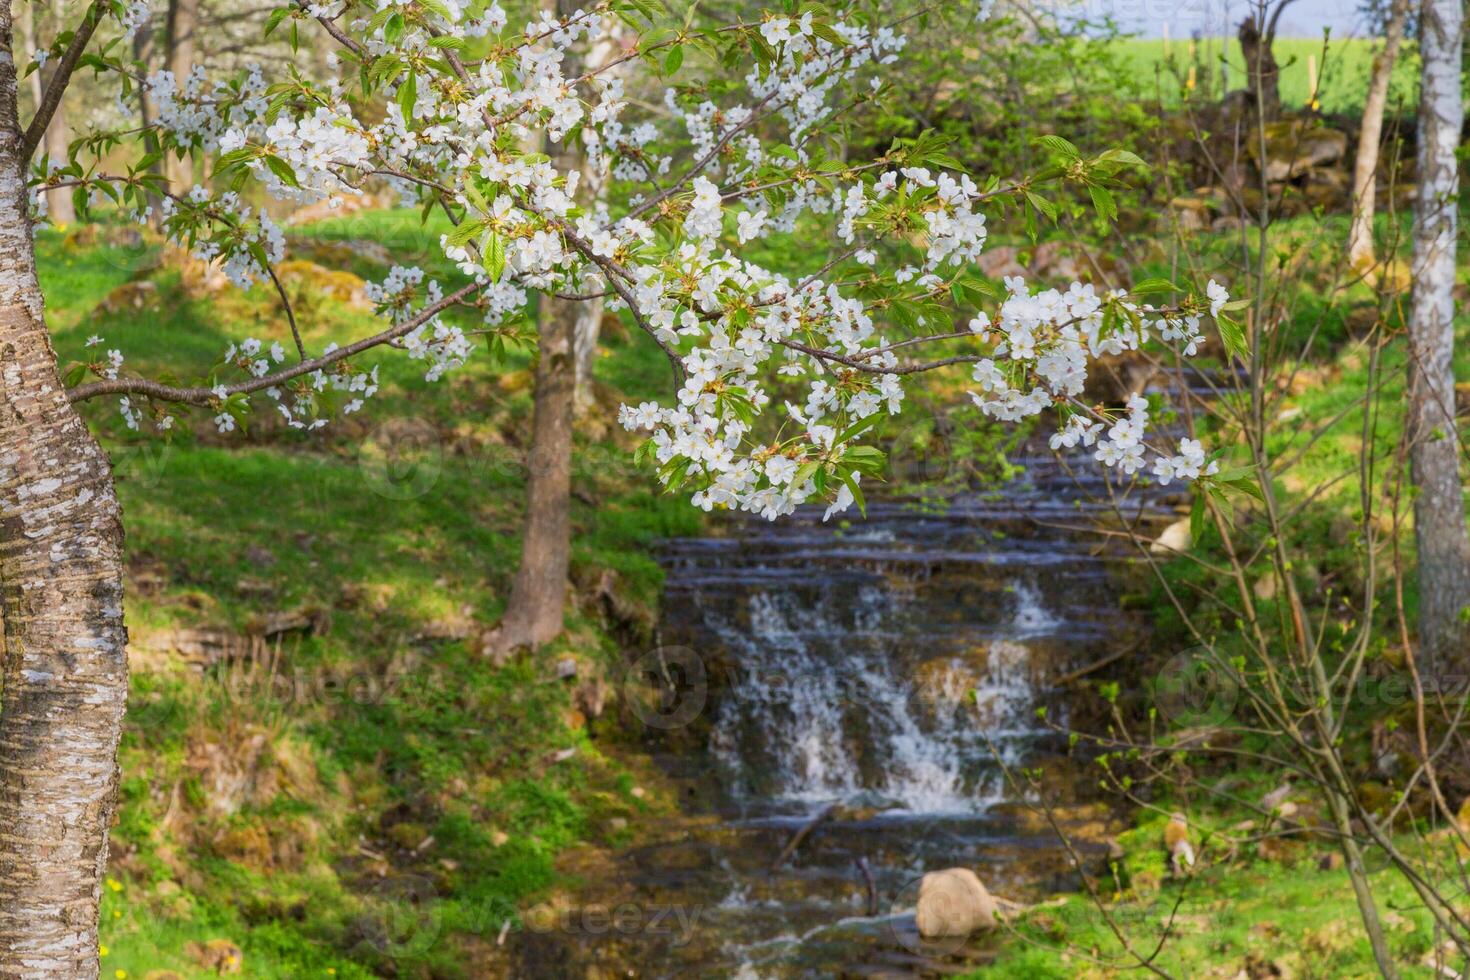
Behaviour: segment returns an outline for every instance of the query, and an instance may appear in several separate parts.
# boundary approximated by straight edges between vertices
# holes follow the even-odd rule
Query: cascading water
[[[992,752],[1014,765],[1027,742],[1039,735],[1032,710],[1036,702],[1025,637],[1043,635],[1053,621],[1041,606],[1036,587],[1021,582],[1010,595],[1015,638],[992,638],[966,657],[926,649],[926,638],[910,631],[916,623],[897,594],[877,583],[855,586],[842,580],[803,587],[786,586],[750,593],[744,623],[711,612],[704,622],[736,667],[716,710],[710,746],[733,797],[747,804],[817,804],[834,800],[921,813],[975,813],[1000,799],[1003,789]]]
[[[1007,767],[1055,763],[1064,792],[1082,780],[1061,755],[1067,745],[1036,716],[1042,706],[1052,721],[1064,721],[1070,702],[1057,679],[1135,643],[1138,627],[1118,606],[1113,566],[1118,556],[1072,526],[1116,521],[1117,509],[1152,526],[1173,517],[1160,496],[1111,502],[1096,471],[1064,472],[1050,456],[1020,460],[1025,475],[993,493],[952,499],[939,508],[915,501],[872,501],[866,519],[823,523],[818,509],[773,523],[735,519],[720,537],[668,541],[663,553],[668,572],[659,643],[701,660],[709,688],[705,711],[676,732],[650,731],[650,746],[691,799],[687,822],[671,821],[663,837],[627,853],[622,872],[598,876],[609,892],[604,901],[680,907],[698,920],[688,943],[639,934],[624,958],[644,977],[799,978],[845,975],[922,976],[936,968],[915,945],[912,915],[916,881],[928,870],[971,867],[1000,895],[1036,887],[1075,887],[1074,869],[1048,829],[1027,818],[1004,774]],[[608,963],[604,936],[580,937],[583,962]],[[1105,825],[1083,802],[1074,827]],[[784,853],[817,813],[827,820]],[[568,975],[559,967],[526,976]]]
[[[717,895],[709,911],[720,938],[717,968],[696,957],[701,971],[671,970],[663,975],[769,977],[828,976],[862,949],[861,957],[910,955],[894,928],[912,906],[912,885],[924,871],[961,864],[999,887],[1069,873],[1053,838],[1018,824],[1004,770],[1063,747],[1036,713],[1044,705],[1052,722],[1064,721],[1068,705],[1055,679],[1131,643],[1137,628],[1117,607],[1108,554],[1093,536],[1064,528],[1107,516],[1097,473],[1064,471],[1048,456],[1023,461],[1024,476],[996,493],[952,500],[940,507],[901,501],[873,501],[865,520],[826,524],[816,510],[777,522],[734,521],[725,537],[669,541],[662,643],[685,647],[705,662],[711,682],[705,775],[727,834],[699,883]],[[781,875],[770,874],[771,857],[809,820],[834,804],[840,805],[841,830],[813,832]],[[1135,503],[1134,518],[1166,518],[1157,496]]]

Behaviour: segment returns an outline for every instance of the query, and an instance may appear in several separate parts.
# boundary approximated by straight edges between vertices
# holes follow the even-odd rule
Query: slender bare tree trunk
[[[127,690],[122,594],[122,526],[108,461],[66,398],[46,328],[25,204],[10,4],[0,4],[0,613],[4,622],[3,690],[0,703],[0,978],[94,978],[98,975],[97,913],[116,787],[116,754]]]
[[[1413,476],[1419,491],[1415,499],[1415,526],[1419,569],[1421,649],[1431,670],[1442,677],[1449,670],[1462,671],[1470,663],[1469,634],[1461,615],[1470,602],[1470,545],[1459,466],[1461,446],[1456,426],[1453,357],[1458,174],[1456,157],[1463,121],[1461,86],[1463,0],[1422,0],[1420,28],[1422,66],[1417,159],[1419,190],[1415,208],[1413,239],[1413,291],[1409,333],[1410,351],[1409,430]]]
[[[1356,156],[1353,183],[1353,212],[1348,241],[1348,254],[1351,267],[1361,272],[1371,269],[1376,263],[1373,235],[1373,222],[1375,210],[1376,174],[1380,148],[1382,127],[1391,78],[1402,37],[1410,0],[1393,0],[1385,29],[1384,48],[1375,59],[1363,111]]]
[[[58,166],[65,166],[68,160],[69,128],[65,98],[57,104],[53,115],[43,135],[42,150],[48,160]],[[76,217],[71,188],[62,188],[47,191],[47,211],[50,222],[59,225],[68,225],[75,222]],[[51,7],[54,23],[58,32],[66,21],[65,0],[52,0]],[[39,38],[39,25],[36,19],[39,13],[39,4],[32,2],[31,7],[31,38]],[[33,76],[36,89],[40,89],[51,78],[51,72],[44,69]]]
[[[166,22],[167,52],[167,66],[181,86],[194,67],[196,34],[199,20],[199,0],[169,0]],[[189,158],[181,159],[171,153],[166,156],[166,171],[171,189],[177,192],[188,190],[194,183],[192,162]]]
[[[574,338],[576,374],[576,410],[580,413],[593,408],[591,381],[605,303],[599,298],[584,303],[578,317]],[[600,32],[589,48],[585,62],[590,69],[600,68],[624,52],[624,38],[620,23],[615,17],[604,18]],[[591,210],[595,212],[605,203],[610,175],[606,156],[595,160],[584,153],[580,186],[586,199],[592,202]],[[624,79],[632,61],[605,70],[601,77],[604,83]]]
[[[528,462],[527,500],[523,529],[523,550],[505,615],[489,645],[497,655],[522,647],[537,647],[555,638],[562,631],[571,540],[570,514],[572,427],[576,383],[573,344],[580,303],[542,295],[538,317],[539,359],[535,374],[533,437]]]
[[[574,330],[574,355],[576,382],[575,407],[578,414],[593,409],[595,402],[591,384],[602,319],[605,305],[602,298],[582,302]]]

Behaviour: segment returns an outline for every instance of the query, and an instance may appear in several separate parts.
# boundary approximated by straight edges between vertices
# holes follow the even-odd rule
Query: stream
[[[1086,697],[1057,679],[1139,642],[1142,625],[1120,609],[1116,571],[1123,556],[1096,533],[1074,530],[1104,518],[1102,477],[1094,470],[1067,472],[1045,451],[1015,461],[1022,474],[996,491],[931,503],[914,500],[873,501],[866,517],[823,523],[819,508],[773,523],[729,517],[716,537],[667,541],[661,557],[669,573],[657,651],[641,665],[676,675],[688,700],[655,727],[654,757],[686,794],[685,817],[609,866],[580,869],[585,881],[602,881],[589,900],[643,909],[638,929],[571,930],[556,948],[542,945],[528,976],[737,977],[931,977],[978,967],[994,955],[993,939],[933,948],[919,941],[912,921],[918,880],[926,871],[958,866],[973,868],[993,893],[1023,901],[1079,887],[1074,868],[1049,827],[1006,780],[1006,769],[1022,763],[1046,770],[1065,827],[1099,865],[1116,825],[1108,808],[1080,787],[1096,784],[1036,713],[1063,725]],[[1133,508],[1154,529],[1175,518],[1171,500],[1156,494]],[[662,929],[651,928],[654,909],[667,911]],[[794,835],[810,824],[809,832],[783,857]]]

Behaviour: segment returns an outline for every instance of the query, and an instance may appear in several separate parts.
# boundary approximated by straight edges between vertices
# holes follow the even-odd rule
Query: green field
[[[1323,114],[1360,112],[1374,57],[1382,44],[1361,39],[1335,40],[1325,44],[1321,39],[1277,39],[1274,50],[1281,69],[1280,92],[1285,108],[1307,107],[1312,94],[1309,59],[1315,59],[1317,71],[1317,101]],[[1245,64],[1238,41],[1216,37],[1198,40],[1126,39],[1111,42],[1126,64],[1133,65],[1146,85],[1157,76],[1159,93],[1170,104],[1178,102],[1193,63],[1197,90],[1216,93],[1237,89],[1245,87]],[[1417,95],[1418,56],[1411,43],[1402,48],[1394,72],[1388,108],[1411,106]]]

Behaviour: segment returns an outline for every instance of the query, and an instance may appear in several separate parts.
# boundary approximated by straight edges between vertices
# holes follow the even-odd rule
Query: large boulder
[[[1346,156],[1348,140],[1346,133],[1322,125],[1314,119],[1294,118],[1266,124],[1264,161],[1262,160],[1259,140],[1248,140],[1247,150],[1257,168],[1263,172],[1268,182],[1286,181],[1301,176],[1312,168],[1333,165]]]
[[[925,874],[920,883],[916,915],[916,924],[919,934],[926,939],[969,936],[973,931],[994,929],[997,925],[995,901],[973,871],[965,868],[951,868]]]

